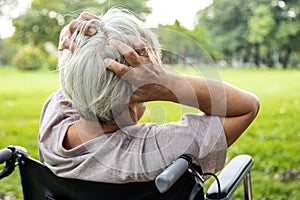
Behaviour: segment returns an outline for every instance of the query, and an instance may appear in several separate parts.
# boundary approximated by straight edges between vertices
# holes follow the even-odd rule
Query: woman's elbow
[[[257,96],[253,94],[253,100],[251,114],[252,112],[252,120],[251,122],[254,120],[258,113],[260,109],[260,102],[258,96]]]
[[[251,102],[252,103],[249,102],[247,103],[249,107],[248,108],[248,112],[245,113],[239,116],[233,117],[225,117],[223,125],[226,136],[228,148],[230,146],[239,138],[255,119],[259,111],[260,107],[260,103],[259,98],[255,95],[253,95]]]

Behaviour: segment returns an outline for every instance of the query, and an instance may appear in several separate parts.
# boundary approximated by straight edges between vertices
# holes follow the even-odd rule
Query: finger
[[[146,47],[144,42],[140,39],[134,36],[130,35],[126,35],[126,38],[131,42],[135,49],[142,49]]]
[[[150,47],[152,46],[148,45],[150,43],[144,42],[147,40],[143,40],[143,38],[140,39],[136,37],[131,35],[128,35],[126,36],[129,41],[130,41],[134,48],[137,52],[139,55],[144,56],[148,56],[148,48],[152,48]]]
[[[80,20],[72,20],[71,24],[70,22],[69,29],[71,35],[79,26],[83,26],[85,24],[84,21]],[[84,29],[84,33],[88,36],[91,36],[96,34],[97,31],[96,28],[93,27],[89,25],[90,26],[86,26]]]
[[[58,51],[63,51],[64,49],[68,49],[73,52],[75,48],[75,46],[74,42],[71,42],[71,37],[75,30],[79,28],[79,26],[84,26],[84,21],[91,20],[101,20],[97,16],[90,13],[84,12],[75,20],[73,20],[61,30],[59,43],[58,47]],[[83,30],[86,35],[89,36],[95,35],[97,31],[96,28],[89,25],[89,26],[84,27],[84,30]]]
[[[145,46],[145,50],[147,51],[146,56],[150,58],[152,57],[156,57],[156,55],[153,50],[153,48],[150,43],[149,41],[142,37],[141,40],[144,42]]]
[[[70,30],[70,24],[69,24],[64,27],[62,29],[59,36],[59,42],[63,40],[65,36],[71,37],[72,34]]]
[[[105,60],[104,58],[104,63],[107,69],[114,72],[117,76],[121,78],[122,77],[133,68],[128,66],[127,66],[120,63],[112,59],[108,58],[106,58]]]
[[[136,37],[131,35],[127,35],[128,40],[132,43],[135,49],[141,57],[148,58],[155,57],[155,54],[151,45],[149,42],[149,41],[142,37],[140,39]]]
[[[78,19],[87,21],[92,20],[97,20],[101,21],[101,19],[97,16],[93,14],[87,12],[83,12],[83,14],[82,12]],[[91,26],[87,26],[84,32],[85,32],[86,35],[91,36],[95,34],[96,34],[97,31],[96,28],[95,28]]]
[[[136,49],[136,50],[140,56],[146,57],[150,56],[148,54],[148,48],[147,47],[140,49]]]
[[[70,24],[69,25],[69,30],[71,34],[78,28],[79,24],[79,20],[72,20]]]
[[[135,50],[131,48],[131,47],[124,43],[120,41],[115,39],[111,39],[109,42],[109,46],[110,45],[116,48],[122,55],[127,54],[130,52],[134,51]]]
[[[65,36],[60,42],[58,47],[58,51],[62,51],[66,49],[71,50],[69,51],[74,52],[76,48],[77,47],[75,42],[72,42],[71,38],[67,36]]]
[[[58,49],[59,51],[63,51],[64,49],[68,49],[70,46],[70,40],[71,40],[68,36],[64,36],[63,39],[62,37],[59,43]]]
[[[152,55],[156,55],[155,54],[153,50],[153,47],[151,45],[149,41],[142,37],[143,38],[141,38],[143,42],[144,42],[148,52],[148,54]]]
[[[89,36],[95,35],[97,31],[96,29],[90,26],[89,26],[85,32],[86,35]]]
[[[136,66],[137,63],[139,59],[139,54],[133,49],[129,46],[122,42],[121,41],[112,39],[112,40],[109,41],[109,44],[114,47],[123,55],[125,59],[130,65],[135,66]]]
[[[79,17],[79,19],[86,20],[96,19],[100,20],[100,18],[93,14],[86,12],[82,12]]]

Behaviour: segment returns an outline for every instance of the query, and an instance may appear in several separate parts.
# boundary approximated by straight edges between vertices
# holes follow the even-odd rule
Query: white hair
[[[129,99],[132,92],[131,85],[126,81],[118,77],[112,72],[106,69],[104,62],[104,58],[111,58],[121,63],[128,65],[124,58],[117,49],[109,45],[110,39],[116,39],[132,47],[132,45],[127,39],[126,35],[131,35],[141,39],[143,38],[147,40],[153,49],[157,57],[160,58],[160,45],[156,36],[151,30],[145,28],[142,22],[136,18],[133,14],[123,9],[114,8],[109,10],[98,20],[82,21],[77,29],[72,35],[75,47],[75,51],[64,50],[62,55],[59,61],[58,68],[60,75],[61,86],[65,94],[80,115],[87,120],[97,120],[101,123],[104,123],[115,118],[119,114],[123,111],[124,106],[128,105]],[[84,30],[90,26],[94,27],[97,31],[95,35],[91,36],[85,35]]]

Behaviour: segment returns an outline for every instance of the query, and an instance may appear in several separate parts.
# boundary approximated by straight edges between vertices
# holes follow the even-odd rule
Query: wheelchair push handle
[[[3,149],[1,149],[0,152],[0,164],[1,164],[9,160],[10,160],[13,155],[13,151],[11,149],[7,148]]]
[[[185,157],[181,156],[176,160],[169,166],[158,176],[156,177],[155,182],[157,189],[161,192],[159,193],[163,193],[169,190],[174,183],[178,180],[189,167],[190,163],[190,160]]]

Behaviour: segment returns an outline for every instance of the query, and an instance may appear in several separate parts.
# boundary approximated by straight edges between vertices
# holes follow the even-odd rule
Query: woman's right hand
[[[60,57],[62,53],[63,50],[67,49],[71,51],[73,51],[75,46],[75,44],[71,42],[71,37],[74,31],[80,26],[80,22],[84,21],[93,20],[91,19],[102,20],[93,14],[85,12],[84,12],[80,14],[80,15],[77,19],[73,20],[62,29],[60,33],[59,39],[58,52],[58,56]],[[92,27],[87,27],[85,31],[85,34],[91,36],[95,34],[96,33],[96,29]]]

